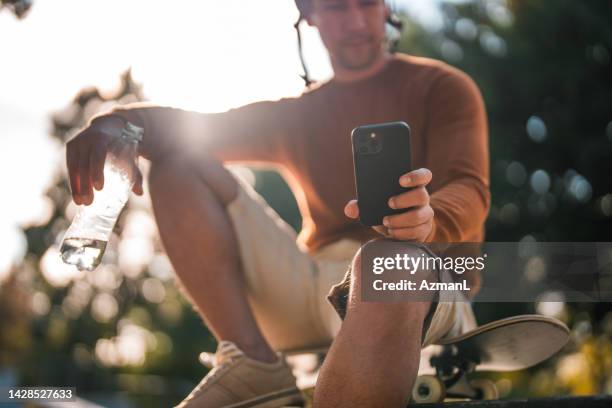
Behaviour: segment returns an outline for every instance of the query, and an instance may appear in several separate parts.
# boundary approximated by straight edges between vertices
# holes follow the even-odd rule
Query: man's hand
[[[109,144],[119,135],[125,124],[125,120],[115,114],[97,117],[90,125],[82,130],[66,144],[66,158],[73,200],[78,205],[84,204],[88,205],[92,203],[94,197],[93,188],[100,191],[104,185],[104,165]],[[135,172],[135,183],[133,189],[134,193],[142,196],[142,175],[136,167]]]
[[[387,216],[383,219],[383,226],[372,227],[378,232],[387,237],[405,241],[424,242],[432,231],[434,212],[430,205],[430,196],[425,187],[431,182],[432,176],[431,171],[425,168],[421,168],[402,175],[398,182],[403,187],[412,189],[390,198],[388,204],[391,209],[406,209],[406,211],[399,214]],[[359,209],[357,200],[352,200],[345,207],[345,216],[356,220],[359,216]]]

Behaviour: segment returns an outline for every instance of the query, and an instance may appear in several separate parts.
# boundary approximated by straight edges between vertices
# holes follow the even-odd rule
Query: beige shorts
[[[238,178],[240,186],[237,197],[229,204],[227,208],[237,236],[245,279],[248,298],[258,324],[263,334],[273,349],[285,351],[309,349],[328,346],[341,328],[341,319],[327,297],[332,287],[342,281],[353,258],[360,247],[359,241],[343,239],[322,248],[312,255],[296,243],[296,234],[250,185]],[[447,333],[454,326],[453,331],[465,331],[467,326],[475,325],[469,302],[457,302],[441,298],[434,312],[424,341],[425,345]],[[449,274],[441,279],[451,279]]]

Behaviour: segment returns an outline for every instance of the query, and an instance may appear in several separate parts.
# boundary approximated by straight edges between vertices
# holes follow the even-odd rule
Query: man
[[[407,401],[417,370],[421,346],[474,324],[469,304],[437,301],[383,303],[361,302],[359,245],[376,238],[406,240],[405,253],[430,255],[423,242],[480,242],[483,237],[483,226],[489,205],[486,113],[477,87],[465,74],[437,61],[389,53],[385,48],[385,23],[390,13],[382,0],[298,0],[303,17],[318,29],[331,58],[334,78],[311,89],[298,98],[256,103],[219,114],[204,114],[163,107],[132,105],[95,118],[67,147],[67,159],[74,201],[86,205],[93,201],[93,189],[103,188],[103,161],[108,141],[128,121],[145,128],[140,154],[151,161],[149,183],[154,212],[164,247],[184,288],[219,343],[213,369],[180,406],[186,407],[253,406],[281,406],[300,399],[291,371],[275,351],[331,345],[317,383],[314,399],[315,407],[402,406]],[[359,210],[354,188],[350,132],[357,125],[399,120],[409,123],[412,129],[412,161],[415,169],[397,181],[412,190],[392,198],[388,205],[406,212],[387,218],[375,231],[357,222]],[[298,200],[304,223],[298,238],[248,185],[236,180],[221,163],[234,162],[272,162],[283,172]],[[325,298],[331,287],[342,279],[348,266],[347,280],[334,288],[335,298],[348,297],[344,322]],[[143,194],[140,179],[133,191]]]

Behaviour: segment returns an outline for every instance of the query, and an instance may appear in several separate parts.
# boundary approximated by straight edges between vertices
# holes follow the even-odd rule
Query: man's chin
[[[354,71],[358,71],[366,69],[372,66],[376,60],[375,55],[374,57],[365,59],[359,59],[339,58],[338,61],[343,68],[347,70]]]
[[[377,49],[370,49],[365,52],[348,52],[340,51],[337,56],[337,60],[342,67],[347,70],[353,71],[357,71],[366,69],[370,67],[374,64],[377,59],[379,53]]]

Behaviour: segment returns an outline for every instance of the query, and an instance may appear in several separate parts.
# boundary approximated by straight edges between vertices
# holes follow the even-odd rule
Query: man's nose
[[[357,31],[362,29],[366,27],[366,20],[364,11],[357,1],[351,1],[348,8],[346,12],[345,28],[351,30]]]

